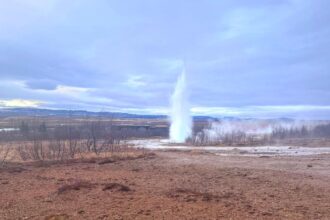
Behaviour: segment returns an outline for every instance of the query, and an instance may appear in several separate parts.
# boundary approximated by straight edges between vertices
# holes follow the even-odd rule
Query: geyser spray
[[[174,91],[171,98],[171,113],[170,117],[171,121],[170,132],[170,141],[177,143],[184,143],[189,136],[190,138],[192,131],[192,119],[190,113],[190,107],[188,99],[188,94],[186,82],[186,75],[185,68],[183,68],[182,72],[178,78]]]

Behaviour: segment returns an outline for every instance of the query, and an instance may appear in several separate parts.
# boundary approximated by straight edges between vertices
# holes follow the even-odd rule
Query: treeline
[[[6,131],[0,132],[0,144],[5,145],[15,142],[14,146],[22,160],[62,160],[74,158],[78,155],[82,157],[86,153],[94,153],[96,156],[103,152],[111,152],[123,150],[125,147],[125,140],[132,138],[142,138],[167,135],[167,128],[159,128],[147,126],[116,125],[110,120],[97,120],[88,120],[78,123],[73,123],[59,124],[55,126],[47,126],[47,122],[38,120],[30,121],[21,121],[17,130]]]
[[[96,136],[99,138],[106,138],[110,135],[121,139],[138,138],[142,138],[161,137],[166,138],[168,135],[168,127],[161,127],[145,125],[126,125],[116,124],[109,120],[93,120],[88,120],[77,123],[78,122],[72,123],[67,122],[64,124],[59,123],[51,126],[44,121],[34,120],[26,121],[22,120],[13,130],[5,131],[0,131],[0,141],[30,141],[34,139],[60,139],[72,137],[78,139],[85,139],[91,136]]]
[[[282,127],[280,126],[276,127],[269,133],[262,132],[258,133],[249,133],[242,131],[218,132],[215,130],[209,129],[205,129],[201,131],[195,133],[192,137],[187,140],[187,142],[193,145],[227,145],[231,146],[258,145],[272,144],[277,142],[279,140],[291,139],[296,138],[330,138],[330,123],[326,124],[322,124],[311,127],[304,126],[296,127]]]
[[[274,139],[296,138],[309,138],[307,137],[314,138],[330,138],[330,123],[328,124],[323,124],[317,125],[312,128],[308,128],[308,127],[304,125],[300,127],[285,128],[281,127],[274,128],[271,134],[271,138]]]

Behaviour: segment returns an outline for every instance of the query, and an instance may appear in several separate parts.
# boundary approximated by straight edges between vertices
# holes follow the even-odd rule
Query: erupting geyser
[[[173,94],[171,98],[171,106],[172,104],[171,113],[170,139],[171,142],[180,143],[184,143],[191,134],[192,120],[190,114],[190,108],[188,100],[188,95],[186,85],[186,81],[185,70],[184,68],[177,81],[177,83]]]

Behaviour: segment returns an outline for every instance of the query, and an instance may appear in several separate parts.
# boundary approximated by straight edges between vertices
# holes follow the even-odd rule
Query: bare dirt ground
[[[330,219],[330,155],[320,155],[296,157],[264,157],[220,156],[202,152],[156,151],[155,155],[149,154],[143,157],[131,158],[122,160],[84,161],[69,162],[65,164],[9,164],[7,168],[0,169],[0,219],[46,219],[50,220],[69,219]]]

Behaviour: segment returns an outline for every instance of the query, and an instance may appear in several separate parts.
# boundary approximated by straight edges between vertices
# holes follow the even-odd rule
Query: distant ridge
[[[56,110],[50,109],[30,108],[0,108],[0,117],[21,116],[41,116],[45,117],[48,116],[71,117],[104,117],[124,119],[165,119],[169,116],[165,115],[134,114],[121,112],[95,112],[83,110]],[[194,116],[194,120],[211,120],[215,118],[208,116]]]
[[[162,119],[168,117],[164,115],[143,115],[126,113],[118,112],[95,112],[83,110],[55,110],[51,109],[29,108],[0,108],[0,117],[17,116],[51,116],[74,117],[101,117],[124,118],[145,118]]]
[[[141,114],[136,114],[121,112],[108,112],[106,111],[96,112],[84,110],[68,110],[52,109],[30,108],[0,108],[0,117],[6,117],[29,116],[36,116],[45,117],[49,116],[66,117],[101,117],[123,119],[166,119],[169,117],[166,115]],[[219,117],[205,116],[201,115],[199,116],[193,116],[194,121],[230,121],[253,120],[259,120],[256,118],[248,118],[230,117],[226,116],[224,117]],[[280,118],[276,118],[262,119],[265,120],[274,120],[286,122],[292,122],[296,120],[290,118],[282,117]]]

